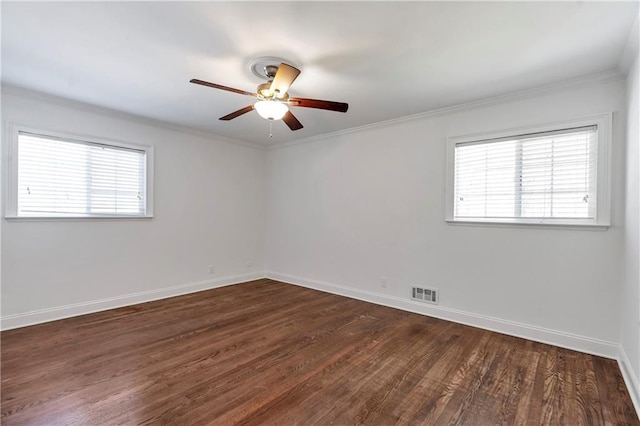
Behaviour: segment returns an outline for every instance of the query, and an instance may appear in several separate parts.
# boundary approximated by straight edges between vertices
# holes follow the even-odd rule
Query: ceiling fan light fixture
[[[274,120],[282,120],[290,130],[295,131],[304,127],[289,109],[289,106],[327,110],[345,113],[349,105],[345,103],[313,99],[290,97],[288,91],[291,85],[301,73],[299,69],[287,63],[283,60],[277,66],[278,60],[274,62],[274,58],[260,58],[259,62],[254,60],[251,65],[251,71],[257,76],[268,81],[259,85],[254,93],[197,79],[190,79],[192,83],[256,98],[258,99],[252,104],[219,118],[219,120],[226,121],[232,120],[253,110],[264,119],[269,120],[271,130],[271,125]]]
[[[262,117],[269,120],[279,120],[283,118],[285,114],[289,111],[288,106],[284,103],[278,101],[272,100],[260,100],[253,105],[257,113]]]

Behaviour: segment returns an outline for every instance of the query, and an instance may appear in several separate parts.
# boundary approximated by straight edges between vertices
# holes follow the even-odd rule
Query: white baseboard
[[[257,279],[264,278],[264,273],[257,272],[202,281],[129,294],[108,298],[67,305],[5,316],[0,319],[0,330],[7,330],[66,318],[81,315],[112,309],[191,293],[240,283]]]
[[[427,305],[407,299],[330,283],[269,271],[265,273],[259,272],[220,278],[96,300],[5,316],[0,319],[0,330],[7,330],[120,307],[236,284],[265,277],[279,281],[365,301],[381,305],[438,318],[492,331],[579,351],[614,359],[621,359],[619,344],[611,342],[492,317],[440,306]],[[637,382],[631,382],[634,386],[638,389]],[[633,378],[627,371],[627,376]]]
[[[266,277],[275,280],[365,301],[394,308],[438,318],[475,327],[578,351],[613,359],[617,359],[619,354],[619,347],[616,343],[574,334],[487,316],[441,306],[427,305],[412,300],[325,282],[298,277],[271,271],[266,271]]]
[[[621,345],[619,351],[618,363],[631,398],[639,418],[640,420],[640,382],[637,376],[634,375],[631,367],[631,363],[623,347]]]

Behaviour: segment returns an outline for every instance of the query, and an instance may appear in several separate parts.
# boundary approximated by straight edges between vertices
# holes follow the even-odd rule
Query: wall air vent
[[[439,304],[439,296],[438,298],[439,293],[438,289],[417,287],[411,287],[412,292],[411,297],[413,300],[417,300],[423,302],[434,304]]]

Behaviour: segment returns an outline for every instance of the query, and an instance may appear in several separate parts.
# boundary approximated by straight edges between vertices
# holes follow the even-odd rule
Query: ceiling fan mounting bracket
[[[289,64],[299,69],[299,67],[291,61],[287,59],[273,56],[266,56],[255,58],[249,61],[248,68],[251,74],[265,81],[270,81],[274,78],[278,68],[281,63]]]
[[[269,80],[273,80],[277,72],[278,68],[278,66],[274,65],[267,65],[264,67],[264,71]]]

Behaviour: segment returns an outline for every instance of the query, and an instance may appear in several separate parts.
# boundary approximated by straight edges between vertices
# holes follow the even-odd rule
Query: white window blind
[[[146,198],[146,151],[119,146],[72,140],[19,131],[18,136],[17,187],[17,216],[75,217],[80,216],[145,216],[147,211]]]
[[[555,131],[456,144],[454,150],[454,220],[483,221],[516,221],[524,219],[538,223],[551,223],[556,220],[584,222],[595,221],[597,200],[597,125]]]

